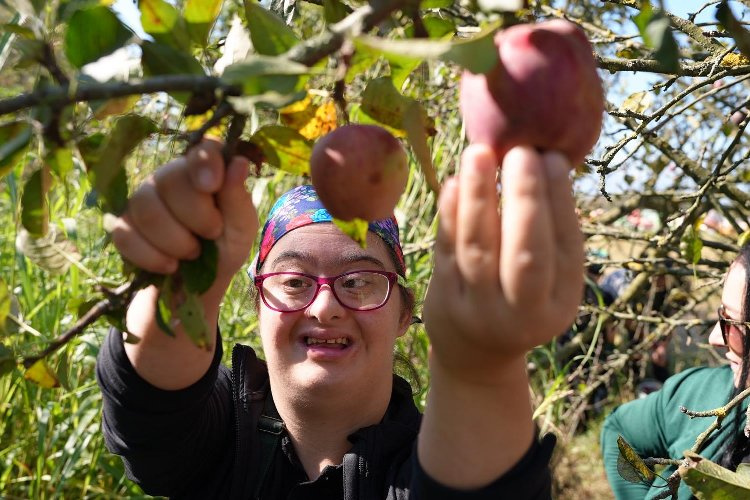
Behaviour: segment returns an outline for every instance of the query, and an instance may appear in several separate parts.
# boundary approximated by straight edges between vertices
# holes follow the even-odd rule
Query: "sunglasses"
[[[728,318],[725,314],[725,309],[722,304],[718,309],[719,325],[723,340],[725,345],[731,349],[734,353],[743,353],[743,348],[744,336],[748,334],[748,328],[750,327],[750,323],[746,322],[738,321]]]

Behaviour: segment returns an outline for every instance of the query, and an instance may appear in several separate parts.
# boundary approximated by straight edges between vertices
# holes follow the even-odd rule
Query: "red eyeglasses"
[[[738,321],[728,318],[725,314],[725,309],[722,304],[718,309],[719,325],[723,340],[725,345],[729,347],[734,353],[743,353],[743,348],[744,336],[748,334],[748,329],[750,323],[746,322]]]
[[[331,277],[320,277],[298,272],[275,272],[258,275],[253,279],[263,301],[270,309],[281,312],[295,312],[306,308],[314,301],[323,285],[328,285],[334,296],[343,307],[358,311],[370,311],[382,307],[388,300],[395,285],[402,284],[402,279],[397,273],[375,270],[359,270]]]

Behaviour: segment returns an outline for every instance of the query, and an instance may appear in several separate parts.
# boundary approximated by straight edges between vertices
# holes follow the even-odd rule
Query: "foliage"
[[[0,3],[0,212],[3,218],[0,260],[0,489],[7,497],[38,498],[61,496],[139,496],[138,488],[124,478],[120,461],[105,451],[99,431],[99,396],[93,376],[94,358],[110,321],[120,325],[127,294],[156,279],[124,268],[108,243],[106,214],[122,212],[129,192],[153,169],[186,150],[206,133],[239,134],[227,144],[256,163],[252,189],[262,216],[276,196],[305,176],[312,142],[347,120],[382,124],[410,143],[413,163],[408,186],[398,208],[410,283],[421,298],[430,274],[430,251],[435,231],[435,193],[443,179],[454,173],[463,142],[456,92],[462,66],[479,72],[495,64],[492,31],[514,22],[564,17],[582,26],[595,47],[609,103],[602,140],[576,174],[579,208],[590,254],[592,299],[582,303],[579,320],[559,341],[541,347],[530,356],[540,424],[568,436],[581,427],[601,403],[641,379],[652,347],[673,335],[675,348],[686,350],[709,321],[721,275],[748,229],[748,120],[729,121],[737,110],[747,114],[750,67],[747,51],[748,34],[732,1],[697,6],[695,14],[680,16],[634,0],[533,1],[518,13],[480,13],[469,2],[425,0],[420,3],[387,0],[365,7],[353,2],[271,2],[274,12],[254,2],[140,0],[141,24],[148,37],[140,38],[116,16],[109,2],[9,0]],[[246,276],[237,276],[221,312],[222,337],[227,344],[251,339],[256,324]],[[427,336],[416,325],[397,347],[426,382]],[[604,301],[594,266],[605,275],[622,268],[631,276],[617,297]],[[104,56],[115,57],[123,71],[97,82],[91,75]],[[189,302],[213,279],[210,273],[184,290]],[[196,319],[195,342],[202,343],[200,312],[189,306],[185,314]],[[101,305],[102,290],[121,298]],[[43,363],[34,358],[48,347]],[[211,269],[210,252],[201,259]]]

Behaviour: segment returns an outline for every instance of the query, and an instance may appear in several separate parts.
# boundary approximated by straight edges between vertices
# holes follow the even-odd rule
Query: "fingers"
[[[434,273],[446,274],[454,276],[456,230],[457,222],[458,190],[458,182],[456,178],[451,178],[446,181],[441,189],[440,197],[438,202],[439,220],[435,248],[435,260]]]
[[[128,219],[140,236],[159,251],[173,258],[180,259],[191,259],[197,257],[200,252],[200,246],[198,240],[185,224],[177,218],[161,196],[153,180],[148,180],[131,197],[127,213]]]
[[[468,284],[481,287],[496,287],[498,283],[500,241],[500,218],[498,212],[498,200],[496,184],[497,161],[490,147],[483,145],[471,145],[463,153],[459,177],[457,209],[455,229],[456,263],[464,279]]]
[[[547,195],[547,180],[542,160],[539,154],[529,147],[517,147],[510,150],[505,156],[502,169],[503,203],[502,225],[503,237],[500,261],[501,271],[500,277],[507,302],[515,306],[541,303],[550,296],[554,279],[554,233],[551,208]]]
[[[247,257],[258,230],[258,219],[256,210],[249,192],[245,189],[245,183],[248,173],[248,160],[238,156],[231,161],[226,172],[224,184],[216,197],[216,202],[224,220],[224,228],[222,239],[230,246],[234,248],[246,248],[244,255],[238,256],[243,263]]]
[[[139,268],[151,272],[162,274],[170,274],[176,272],[178,265],[178,259],[170,256],[159,250],[150,243],[133,227],[132,222],[126,214],[115,221],[111,232],[113,242],[124,259]]]
[[[159,197],[177,222],[186,227],[188,231],[208,239],[215,239],[223,233],[223,218],[215,203],[214,196],[214,190],[205,190],[204,186],[195,186],[196,178],[206,178],[219,179],[223,185],[224,179],[223,167],[218,172],[213,172],[214,165],[199,161],[196,157],[176,160],[160,168],[154,175],[154,181]]]
[[[556,244],[555,257],[555,272],[557,277],[551,297],[565,309],[571,308],[574,315],[579,301],[579,295],[570,290],[582,290],[583,284],[583,236],[580,230],[575,210],[575,201],[572,190],[572,182],[569,175],[570,171],[570,166],[566,158],[558,153],[546,153],[543,158],[547,175],[547,189],[550,211],[553,215],[554,240]]]
[[[224,163],[222,155],[222,144],[216,140],[210,139],[204,139],[202,142],[190,149],[186,156],[188,167],[187,173],[193,186],[198,190],[207,193],[214,193],[219,190],[223,183],[224,171]]]

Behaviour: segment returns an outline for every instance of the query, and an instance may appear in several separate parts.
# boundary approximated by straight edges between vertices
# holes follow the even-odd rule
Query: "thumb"
[[[248,175],[248,159],[236,155],[230,162],[226,170],[224,182],[216,196],[217,205],[224,218],[224,238],[232,242],[247,243],[248,251],[256,235],[258,227],[257,213],[250,194],[245,187],[245,181]]]

